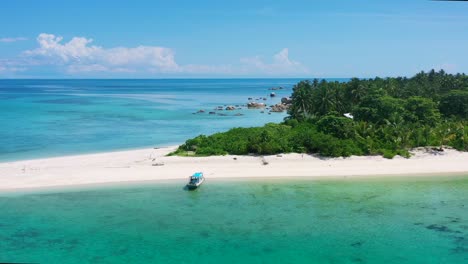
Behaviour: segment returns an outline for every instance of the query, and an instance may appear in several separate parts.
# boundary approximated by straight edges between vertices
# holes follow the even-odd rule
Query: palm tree
[[[316,110],[317,114],[321,115],[325,115],[330,112],[336,110],[336,104],[335,97],[332,90],[331,89],[324,85],[323,86],[317,89],[316,95],[314,99],[316,107]]]
[[[292,104],[289,110],[289,113],[293,119],[294,118],[302,120],[310,118],[312,111],[311,112],[312,106],[312,89],[311,85],[309,81],[302,81],[296,85],[293,89],[293,93],[291,97],[292,101]]]

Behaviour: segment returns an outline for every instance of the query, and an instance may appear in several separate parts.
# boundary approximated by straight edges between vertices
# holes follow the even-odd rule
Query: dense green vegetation
[[[219,133],[209,136],[202,135],[186,141],[174,154],[181,155],[193,155],[258,154],[262,155],[293,152],[306,153],[317,153],[324,156],[379,155],[390,158],[396,155],[409,156],[408,150],[415,147],[447,145],[463,151],[468,151],[468,77],[464,74],[451,75],[433,70],[427,73],[422,72],[411,78],[397,78],[353,79],[348,82],[329,82],[324,80],[302,81],[293,87],[292,102],[286,120],[281,124],[268,124],[263,127],[247,128],[235,128],[223,133]],[[344,113],[352,113],[353,119],[345,117]]]

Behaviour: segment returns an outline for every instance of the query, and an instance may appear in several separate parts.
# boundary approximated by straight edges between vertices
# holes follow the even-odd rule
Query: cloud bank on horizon
[[[71,76],[84,76],[88,74],[111,73],[141,73],[157,76],[169,74],[181,74],[198,75],[208,74],[247,75],[255,74],[268,75],[298,76],[310,73],[309,69],[297,61],[290,59],[288,48],[284,48],[274,55],[270,61],[266,60],[259,56],[247,57],[240,58],[238,63],[222,65],[190,64],[181,64],[177,63],[174,50],[168,47],[154,46],[118,47],[107,48],[93,44],[94,39],[83,37],[74,37],[67,42],[60,36],[41,32],[36,38],[38,46],[37,48],[22,51],[18,56],[8,60],[0,60],[0,73],[26,72],[32,68],[46,66],[56,67],[64,74]],[[4,38],[5,42],[24,40],[24,38]]]

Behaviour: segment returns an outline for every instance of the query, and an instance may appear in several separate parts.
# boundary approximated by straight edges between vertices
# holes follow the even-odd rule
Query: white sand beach
[[[448,175],[459,174],[468,174],[468,153],[447,149],[442,152],[436,152],[421,150],[412,151],[413,155],[409,160],[398,156],[391,160],[376,156],[340,158],[321,158],[304,154],[287,154],[275,156],[265,156],[264,160],[269,164],[263,165],[262,157],[244,156],[188,157],[166,157],[165,155],[177,148],[175,146],[157,149],[147,149],[61,157],[21,161],[0,163],[0,191],[12,191],[27,188],[36,188],[79,185],[179,179],[185,179],[194,172],[203,171],[206,178],[281,177],[323,177],[386,176],[396,175],[417,176],[432,174]]]

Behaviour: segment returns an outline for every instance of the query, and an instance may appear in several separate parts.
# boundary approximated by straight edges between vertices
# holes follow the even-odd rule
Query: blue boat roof
[[[192,177],[197,177],[198,178],[203,176],[203,173],[201,172],[197,172],[193,174]]]

